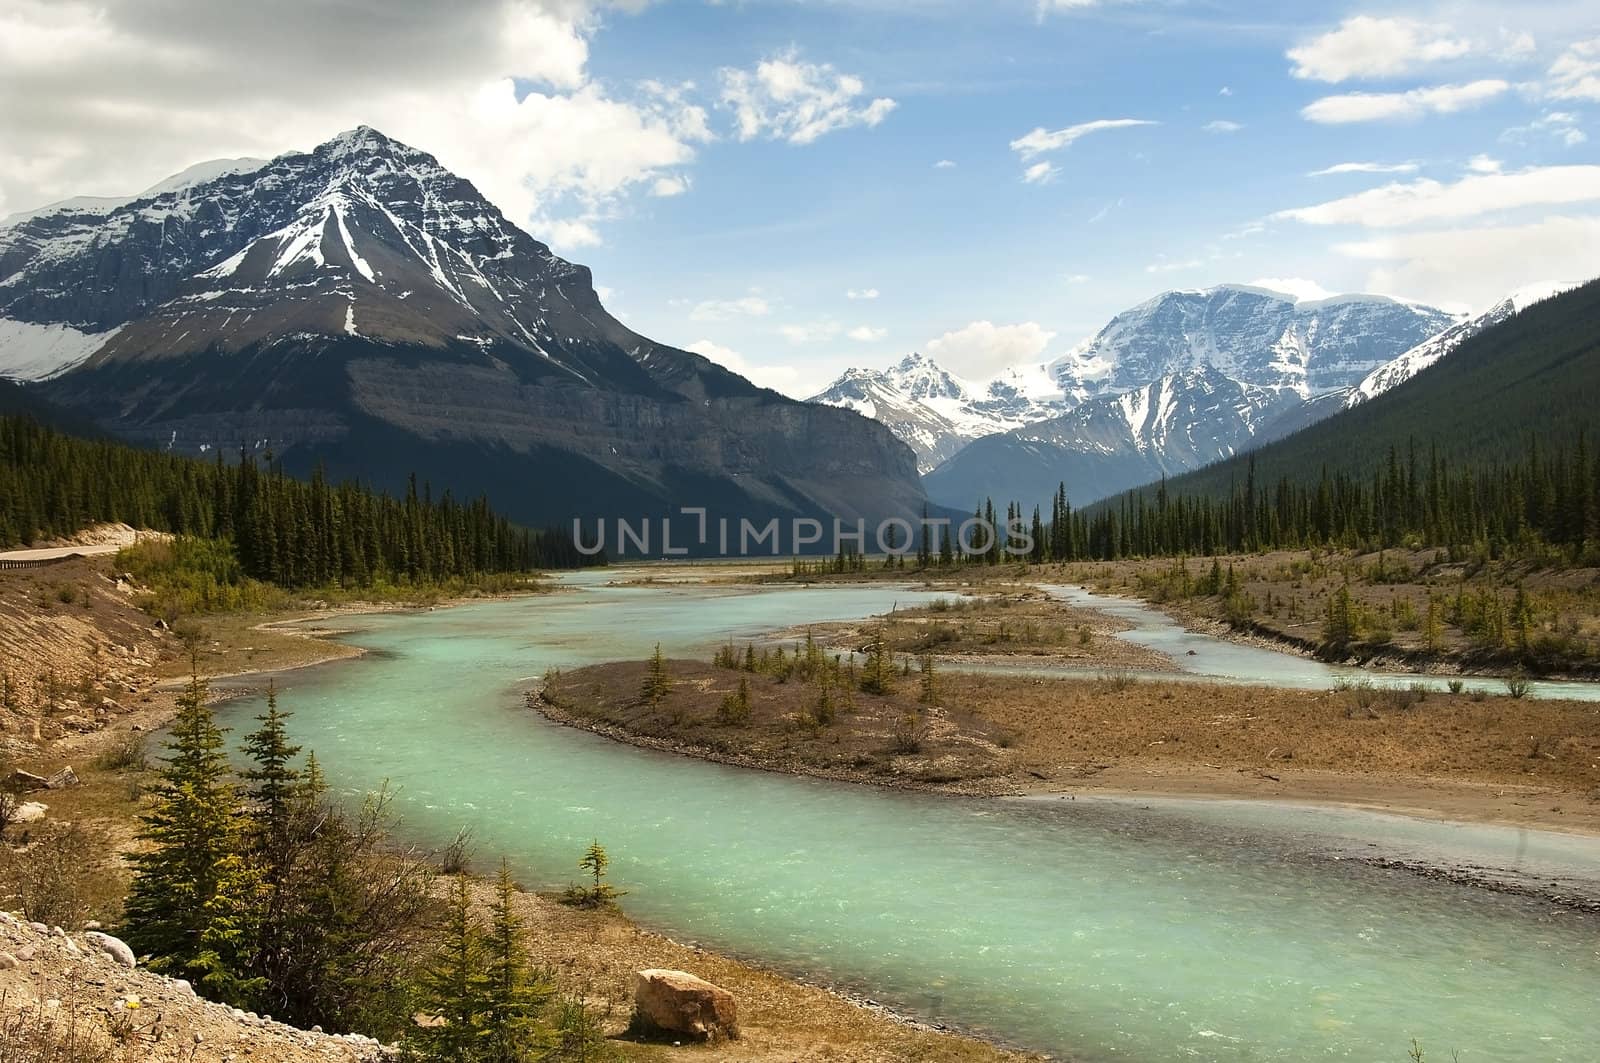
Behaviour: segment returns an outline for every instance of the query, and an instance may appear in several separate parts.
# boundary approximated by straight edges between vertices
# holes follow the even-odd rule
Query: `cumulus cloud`
[[[1427,24],[1411,18],[1381,18],[1363,15],[1347,19],[1337,28],[1289,50],[1288,57],[1293,63],[1292,72],[1295,77],[1334,83],[1352,79],[1390,77],[1407,73],[1431,63],[1463,57],[1473,50],[1469,41],[1451,35],[1447,27]]]
[[[802,375],[797,367],[785,364],[771,365],[752,365],[744,355],[733,349],[709,340],[703,339],[687,346],[687,350],[699,354],[760,386],[776,390],[797,398],[803,397]]]
[[[1010,147],[1025,161],[1046,153],[1066,148],[1082,137],[1101,131],[1159,124],[1150,120],[1124,118],[1120,119],[1100,119],[1082,123],[1052,131],[1039,127],[1010,142]]]
[[[858,342],[874,342],[884,339],[888,334],[888,328],[866,326],[862,325],[851,329],[845,334],[851,339]]]
[[[1557,98],[1600,102],[1600,37],[1572,44],[1552,65],[1549,71],[1549,94]]]
[[[1044,184],[1052,181],[1061,174],[1059,168],[1047,161],[1042,161],[1025,168],[1022,177],[1023,183],[1036,184]]]
[[[1330,298],[1337,294],[1325,288],[1313,280],[1296,277],[1265,277],[1250,281],[1249,286],[1271,290],[1290,295],[1298,301],[1315,301]]]
[[[1411,162],[1389,164],[1373,162],[1344,162],[1311,172],[1307,176],[1316,177],[1352,174],[1404,174],[1415,173],[1419,168],[1418,164]]]
[[[757,294],[753,293],[743,297],[723,300],[704,300],[694,305],[689,312],[689,319],[698,322],[722,321],[742,317],[754,317],[765,316],[770,313],[771,307],[767,299]]]
[[[734,113],[738,139],[747,141],[762,137],[806,145],[833,131],[859,126],[876,127],[898,106],[895,100],[887,97],[865,99],[865,84],[858,76],[838,72],[831,64],[805,62],[793,48],[760,62],[753,70],[725,68],[719,72],[722,104]]]
[[[951,169],[956,168],[957,164],[955,161],[948,159],[942,159],[933,164],[935,169]]]
[[[273,155],[310,146],[363,123],[431,153],[475,184],[513,219],[543,238],[571,246],[598,241],[600,226],[633,191],[649,191],[694,161],[696,145],[710,138],[705,114],[683,91],[601,87],[588,73],[589,41],[596,25],[595,3],[582,0],[465,0],[446,6],[414,0],[394,0],[379,19],[351,0],[284,0],[271,4],[205,4],[174,12],[172,0],[123,0],[115,4],[68,0],[9,0],[0,10],[0,196],[18,210],[74,195],[126,195],[206,158]],[[395,56],[427,56],[396,78]]]
[[[1207,123],[1201,127],[1205,132],[1226,134],[1240,131],[1244,128],[1243,124],[1234,121],[1218,119]]]
[[[1358,225],[1373,228],[1390,228],[1462,219],[1505,210],[1600,200],[1600,164],[1527,168],[1512,172],[1475,172],[1451,184],[1429,179],[1392,183],[1320,204],[1277,212],[1272,218],[1316,225]]]
[[[1550,278],[1582,280],[1600,275],[1600,216],[1552,216],[1530,223],[1483,227],[1459,227],[1384,235],[1372,239],[1335,245],[1336,252],[1354,260],[1373,263],[1364,290],[1421,300],[1452,309],[1481,310],[1525,284]]]
[[[867,300],[874,300],[879,298],[880,294],[879,290],[875,288],[864,288],[862,289],[849,289],[846,293],[847,298],[854,301]]]
[[[1304,118],[1322,124],[1343,124],[1382,120],[1415,119],[1431,114],[1453,113],[1479,106],[1507,92],[1511,86],[1503,79],[1484,79],[1468,83],[1443,85],[1390,93],[1351,93],[1321,98],[1303,108],[1301,113]]]
[[[979,379],[995,375],[1005,369],[1022,363],[1038,360],[1057,334],[1032,321],[1010,325],[1000,325],[985,320],[974,322],[960,329],[948,332],[924,345],[924,351],[931,358],[959,375]]]

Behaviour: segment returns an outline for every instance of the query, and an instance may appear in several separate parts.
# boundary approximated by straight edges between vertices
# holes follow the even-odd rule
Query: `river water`
[[[625,909],[647,925],[785,970],[857,990],[915,1013],[1064,1057],[1091,1060],[1403,1060],[1414,1036],[1433,1059],[1591,1061],[1600,1045],[1600,921],[1540,901],[1441,883],[1339,857],[1365,837],[1516,861],[1518,852],[1600,880],[1600,844],[1583,839],[1405,821],[1340,811],[1321,841],[1315,810],[1164,802],[947,799],[761,773],[646,751],[550,724],[525,708],[519,693],[548,669],[645,656],[659,640],[665,654],[707,653],[717,643],[791,625],[863,617],[936,596],[885,586],[738,591],[604,586],[603,572],[568,577],[580,592],[354,619],[348,641],[371,651],[365,657],[285,674],[279,684],[296,739],[315,749],[334,785],[355,794],[389,780],[399,788],[404,834],[440,845],[468,824],[484,867],[505,853],[529,885],[559,886],[577,878],[575,861],[592,838],[607,845]],[[240,732],[261,704],[248,698],[227,704],[222,720]]]

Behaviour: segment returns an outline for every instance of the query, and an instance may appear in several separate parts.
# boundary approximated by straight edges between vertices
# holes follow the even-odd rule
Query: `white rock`
[[[85,934],[85,938],[126,968],[131,969],[137,967],[137,960],[131,948],[125,943],[116,937],[97,931],[91,931]]]

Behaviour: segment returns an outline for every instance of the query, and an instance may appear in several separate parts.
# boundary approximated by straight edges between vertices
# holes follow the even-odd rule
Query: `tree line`
[[[181,536],[232,542],[245,575],[287,587],[340,585],[358,587],[384,582],[435,583],[494,574],[604,563],[578,554],[568,535],[526,529],[497,514],[483,497],[463,504],[446,492],[437,498],[413,476],[403,497],[396,498],[352,482],[329,484],[318,470],[308,482],[289,478],[269,456],[263,466],[243,452],[237,462],[206,462],[108,442],[72,438],[25,418],[0,417],[0,548],[66,536],[99,522],[119,522]]]
[[[1600,557],[1600,463],[1594,460],[1582,433],[1571,444],[1550,447],[1531,437],[1517,460],[1482,463],[1451,462],[1412,439],[1404,451],[1391,447],[1384,462],[1363,476],[1323,469],[1317,480],[1282,478],[1272,483],[1257,483],[1254,462],[1248,462],[1245,478],[1223,496],[1170,493],[1164,480],[1153,492],[1136,491],[1081,509],[1073,509],[1063,483],[1049,504],[1048,518],[1036,506],[1029,522],[1018,504],[1007,506],[1008,524],[1031,529],[1031,561],[1076,561],[1249,552],[1322,546],[1369,550],[1407,546],[1485,549],[1491,556],[1552,549],[1575,561]],[[917,558],[924,567],[954,562],[947,543],[924,542]],[[1006,542],[997,542],[981,555],[964,560],[999,563]],[[992,519],[995,509],[991,501],[978,509]]]

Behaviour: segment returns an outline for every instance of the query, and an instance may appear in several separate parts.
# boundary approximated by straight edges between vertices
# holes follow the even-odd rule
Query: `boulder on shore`
[[[48,788],[48,781],[43,777],[19,769],[14,771],[5,779],[4,788],[14,792],[26,792]]]
[[[124,967],[131,969],[137,966],[136,958],[131,948],[118,938],[98,931],[89,931],[83,936]]]
[[[697,1040],[738,1039],[736,1000],[730,992],[686,972],[660,969],[650,969],[637,972],[635,990],[635,1024],[649,1032],[657,1032]]]

